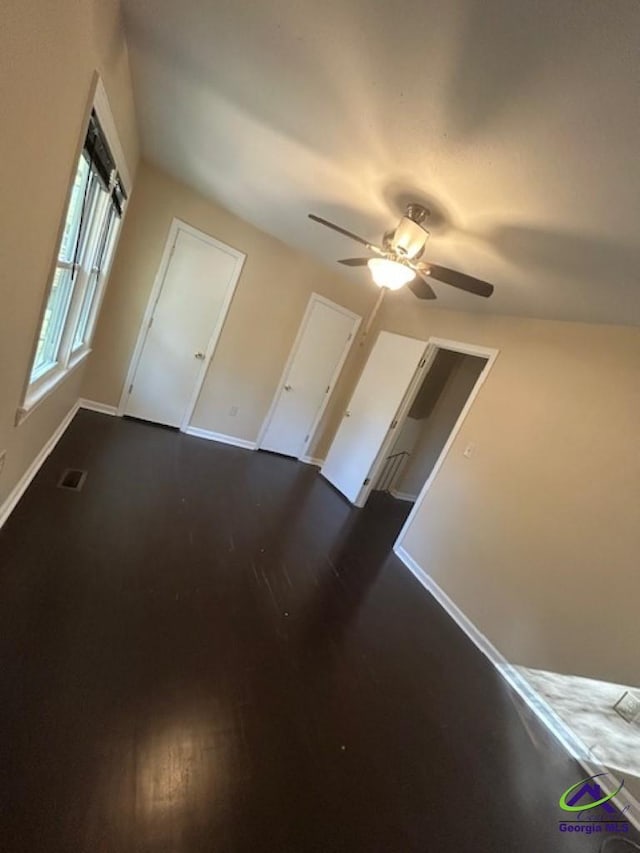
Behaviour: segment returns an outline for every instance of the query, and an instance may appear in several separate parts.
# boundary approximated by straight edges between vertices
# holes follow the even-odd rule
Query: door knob
[[[351,417],[351,413],[350,410],[347,410],[344,416],[347,417]]]
[[[289,384],[285,384],[284,386],[284,390],[287,391],[288,391],[292,390],[292,386]]]
[[[205,356],[206,355],[202,352],[199,351],[194,354],[194,357],[199,360],[204,360]]]

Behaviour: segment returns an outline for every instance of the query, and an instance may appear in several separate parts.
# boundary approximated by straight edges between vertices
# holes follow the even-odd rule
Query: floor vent
[[[69,490],[81,491],[87,476],[87,471],[76,469],[66,469],[63,473],[58,483],[58,487]]]

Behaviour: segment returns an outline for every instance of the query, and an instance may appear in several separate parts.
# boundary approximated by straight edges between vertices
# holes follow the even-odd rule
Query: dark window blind
[[[116,168],[115,162],[95,111],[92,111],[87,132],[84,148],[84,153],[94,171],[106,189],[110,192],[112,203],[118,215],[121,216],[126,196],[121,180]]]

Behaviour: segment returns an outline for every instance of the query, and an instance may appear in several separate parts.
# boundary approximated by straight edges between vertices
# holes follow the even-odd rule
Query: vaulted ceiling
[[[337,259],[360,254],[357,245],[307,220],[310,210],[376,242],[394,225],[407,201],[425,201],[433,212],[426,258],[493,282],[497,292],[487,301],[435,284],[442,307],[537,317],[640,324],[640,4],[633,0],[271,0],[123,0],[143,146],[146,156],[180,179],[271,234],[333,266]],[[346,276],[367,276],[366,270],[344,271]]]

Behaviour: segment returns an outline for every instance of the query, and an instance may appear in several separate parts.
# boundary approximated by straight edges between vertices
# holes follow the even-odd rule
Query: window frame
[[[95,72],[82,126],[82,132],[78,145],[60,222],[46,290],[39,316],[20,405],[16,414],[17,426],[82,363],[91,352],[91,346],[106,286],[128,204],[123,202],[121,216],[107,213],[108,229],[106,234],[97,233],[100,224],[104,222],[104,211],[110,204],[109,194],[101,188],[94,173],[90,170],[90,183],[93,196],[89,210],[88,229],[82,236],[79,255],[86,263],[78,266],[56,349],[56,361],[36,372],[35,364],[40,336],[50,297],[58,270],[71,268],[72,264],[59,259],[77,174],[84,150],[87,128],[93,111],[96,115],[108,144],[127,198],[131,191],[131,181],[106,92],[99,76]],[[94,238],[93,255],[86,259],[86,249]],[[90,288],[94,288],[89,305],[85,304]],[[78,331],[82,331],[82,340],[78,341]],[[95,214],[102,207],[102,215]]]
[[[106,279],[121,226],[121,217],[118,217],[112,205],[108,205],[107,199],[103,199],[103,206],[107,207],[105,221],[97,220],[103,226],[97,237],[94,256],[89,269],[82,269],[86,279],[77,294],[77,315],[73,324],[73,333],[70,337],[70,358],[72,362],[83,355],[85,351],[90,349],[102,295],[106,283]]]

